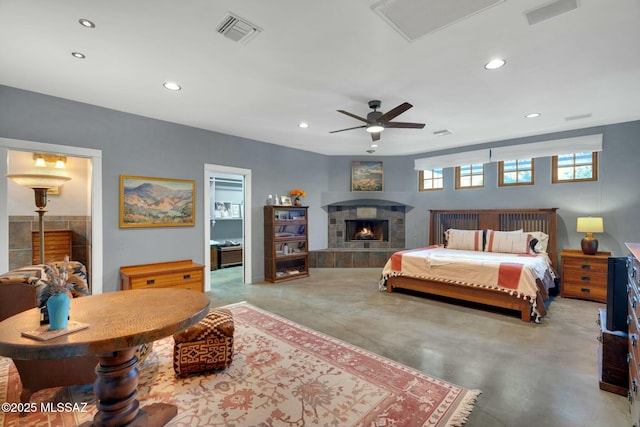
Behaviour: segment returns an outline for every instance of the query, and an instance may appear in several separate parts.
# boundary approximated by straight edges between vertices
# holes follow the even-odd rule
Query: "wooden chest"
[[[611,253],[607,252],[599,252],[594,255],[584,255],[581,250],[571,250],[565,249],[561,254],[561,297],[581,298],[599,302],[606,303],[607,299],[607,283],[608,259]]]
[[[204,292],[204,265],[194,263],[190,260],[177,261],[120,267],[121,290],[138,289],[161,288],[180,288],[200,291]]]
[[[45,230],[44,233],[45,238],[44,241],[44,262],[48,263],[56,261],[63,261],[67,254],[71,260],[73,259],[72,252],[72,232],[68,229],[59,229],[57,230]],[[39,231],[32,231],[32,264],[40,264]]]
[[[628,343],[628,334],[620,331],[611,331],[606,328],[606,309],[599,309],[597,322],[600,326],[601,330],[598,339],[601,344],[598,351],[600,378],[599,384],[600,389],[626,396],[628,391],[629,379],[627,359]]]

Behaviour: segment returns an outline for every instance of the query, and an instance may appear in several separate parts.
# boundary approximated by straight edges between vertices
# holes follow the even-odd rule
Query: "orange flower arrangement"
[[[295,197],[302,197],[302,198],[306,197],[306,192],[303,190],[297,188],[290,191],[290,196]]]

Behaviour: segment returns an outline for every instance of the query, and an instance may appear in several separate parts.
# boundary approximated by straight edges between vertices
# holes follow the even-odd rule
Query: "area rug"
[[[480,392],[466,389],[436,378],[308,328],[246,303],[229,306],[235,321],[234,361],[227,370],[180,379],[175,377],[172,362],[173,338],[169,337],[155,342],[153,353],[139,366],[138,398],[142,405],[167,401],[178,406],[178,415],[170,421],[169,426],[222,426],[226,427],[257,426],[271,427],[332,426],[340,427],[353,426],[460,426],[464,424]],[[42,390],[34,394],[30,402],[69,402],[70,411],[37,411],[24,417],[6,411],[0,415],[1,426],[47,425],[52,426],[71,426],[92,419],[95,412],[95,400],[90,386]],[[20,389],[19,378],[10,359],[1,359],[0,364],[0,396],[3,402],[18,402]]]

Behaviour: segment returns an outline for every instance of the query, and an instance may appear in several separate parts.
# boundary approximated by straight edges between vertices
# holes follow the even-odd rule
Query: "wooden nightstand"
[[[561,297],[580,298],[599,302],[606,303],[607,299],[607,279],[608,259],[612,254],[609,252],[599,252],[594,255],[584,255],[581,250],[575,250],[565,249],[561,254]]]

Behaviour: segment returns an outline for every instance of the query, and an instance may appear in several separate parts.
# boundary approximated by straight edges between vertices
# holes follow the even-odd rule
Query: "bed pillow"
[[[483,230],[467,230],[449,229],[445,232],[446,242],[446,248],[450,249],[454,249],[478,251],[482,251],[483,245]]]
[[[538,241],[532,249],[536,253],[546,253],[548,245],[549,239],[549,235],[539,231],[526,232],[532,236],[532,242],[534,238]]]
[[[526,254],[531,253],[530,242],[532,237],[529,233],[517,232],[504,232],[491,230],[487,230],[487,235],[485,249],[486,252],[512,253],[519,254]]]

